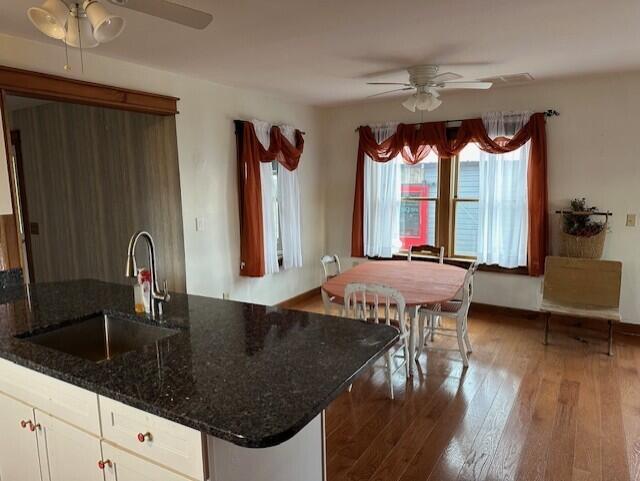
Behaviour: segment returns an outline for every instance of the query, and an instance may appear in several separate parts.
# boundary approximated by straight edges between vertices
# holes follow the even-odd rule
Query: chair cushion
[[[462,306],[462,302],[454,300],[440,304],[432,304],[421,307],[423,308],[421,309],[434,314],[441,313],[456,313],[460,310]]]

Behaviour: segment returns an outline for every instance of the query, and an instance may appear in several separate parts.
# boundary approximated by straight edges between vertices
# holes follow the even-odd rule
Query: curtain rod
[[[236,118],[233,122],[236,124],[244,122],[250,122],[252,121],[248,121],[237,119]],[[287,125],[288,124],[272,124],[273,126],[277,126],[279,127]],[[306,135],[306,132],[298,129],[295,129],[295,126],[294,128],[295,130],[299,130],[302,135]]]
[[[560,115],[559,111],[558,111],[554,109],[547,109],[547,110],[543,112],[543,113],[546,118],[551,117],[559,116]],[[455,123],[458,123],[468,119],[459,119],[455,120],[451,120],[445,121],[444,120],[445,124]],[[413,125],[417,126],[421,124],[422,123],[415,123],[413,124],[407,124],[409,125]],[[355,128],[356,133],[357,133],[362,126]]]

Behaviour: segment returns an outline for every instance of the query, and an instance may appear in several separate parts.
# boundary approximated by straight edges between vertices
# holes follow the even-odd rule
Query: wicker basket
[[[607,225],[606,222],[601,232],[595,235],[588,237],[571,235],[561,231],[561,240],[563,255],[569,257],[595,259],[599,259],[602,257],[607,230]]]

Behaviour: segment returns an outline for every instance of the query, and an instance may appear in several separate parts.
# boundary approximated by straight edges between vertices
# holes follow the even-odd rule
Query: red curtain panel
[[[276,160],[288,170],[293,171],[298,167],[304,146],[304,139],[301,131],[295,130],[295,145],[291,144],[285,137],[277,126],[272,127],[270,134],[270,145],[267,150],[261,144],[256,135],[253,123],[245,121],[236,121],[236,133],[238,176],[239,211],[240,221],[240,276],[261,277],[265,275],[265,268],[262,211],[262,201],[261,184],[259,163]]]

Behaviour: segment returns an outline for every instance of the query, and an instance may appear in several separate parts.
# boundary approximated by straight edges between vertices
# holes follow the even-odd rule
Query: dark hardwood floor
[[[455,339],[440,337],[420,360],[417,374],[406,384],[401,370],[394,377],[396,401],[388,399],[383,366],[381,362],[357,380],[351,393],[345,392],[326,410],[328,481],[398,481],[498,480],[607,481],[640,480],[640,337],[618,335],[615,340],[615,357],[606,356],[606,333],[559,327],[552,332],[549,346],[542,345],[542,325],[540,321],[512,315],[479,312],[472,315],[469,322],[473,352],[468,370],[463,370],[458,352],[441,350],[455,348]],[[294,308],[322,313],[321,299],[301,301]]]

